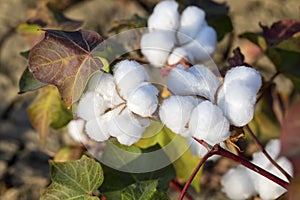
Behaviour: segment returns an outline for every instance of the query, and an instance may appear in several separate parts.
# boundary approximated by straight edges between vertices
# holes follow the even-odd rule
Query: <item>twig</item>
[[[175,180],[173,180],[169,183],[172,188],[173,186],[173,188],[181,193],[183,189],[183,187]],[[186,193],[185,196],[187,200],[193,200],[193,199],[190,195]]]
[[[248,124],[245,127],[248,132],[256,144],[259,149],[260,150],[261,150],[266,157],[283,175],[285,175],[288,180],[291,181],[292,177],[279,165],[278,164],[268,153],[263,147],[262,145],[257,138],[251,129]]]

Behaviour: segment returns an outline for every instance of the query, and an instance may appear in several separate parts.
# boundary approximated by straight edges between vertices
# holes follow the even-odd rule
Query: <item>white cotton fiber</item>
[[[148,27],[150,31],[162,29],[172,30],[176,30],[178,28],[179,22],[179,18],[180,16],[178,12],[178,5],[175,1],[171,0],[167,0],[169,1],[163,1],[157,4],[154,9],[153,13],[150,16],[148,20]]]
[[[110,136],[107,129],[107,125],[109,122],[110,121],[106,118],[101,116],[91,120],[90,120],[87,122],[85,127],[87,135],[92,139],[99,142],[107,140]]]
[[[142,36],[140,46],[141,44],[141,49],[142,53],[147,59],[150,63],[156,67],[163,67],[166,62],[170,53],[171,53],[172,49],[174,46],[174,35],[168,31],[156,31],[148,33],[147,33]]]
[[[208,101],[202,101],[198,106],[193,109],[190,119],[189,124],[189,129],[192,135],[197,138],[201,140],[207,141],[210,145],[214,145],[223,141],[229,138],[230,134],[229,129],[229,124],[228,120],[224,117],[222,112],[221,109],[217,106]]]
[[[176,47],[169,56],[168,59],[168,64],[170,65],[174,65],[178,63],[183,57],[186,57],[187,53],[184,49],[180,47]]]
[[[180,26],[178,30],[179,34],[178,35],[178,39],[180,44],[184,44],[188,42],[190,42],[191,39],[195,38],[197,34],[205,23],[205,12],[201,9],[195,6],[190,6],[186,8],[182,13],[180,21]]]
[[[68,125],[68,132],[73,139],[77,142],[81,142],[85,143],[86,141],[85,137],[83,136],[84,126],[84,122],[85,124],[84,120],[80,119],[73,119],[75,120],[71,120]]]
[[[163,103],[160,108],[159,113],[160,118],[163,123],[175,133],[179,134],[185,137],[190,136],[187,126],[190,119],[190,116],[193,109],[199,102],[199,100],[193,97],[187,96],[171,96],[163,101]]]
[[[155,87],[151,84],[147,82],[141,84],[132,91],[129,96],[127,100],[127,105],[128,109],[134,113],[140,115],[138,116],[147,117],[152,116],[152,114],[156,111],[158,104],[158,97],[157,99],[158,91],[156,87]]]

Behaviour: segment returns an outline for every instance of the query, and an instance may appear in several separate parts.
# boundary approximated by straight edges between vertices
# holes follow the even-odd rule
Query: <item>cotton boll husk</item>
[[[163,67],[166,62],[171,51],[174,46],[174,42],[175,38],[174,37],[174,33],[169,31],[156,31],[148,33],[147,33],[142,36],[140,46],[141,44],[141,52],[154,67]]]
[[[110,122],[108,125],[108,128],[110,135],[116,137],[121,144],[127,145],[131,145],[136,142],[141,138],[142,134],[149,125],[151,121],[147,118],[143,118],[133,115],[131,111],[127,108],[120,114],[117,114]]]
[[[201,9],[195,6],[190,6],[183,10],[180,21],[180,25],[178,31],[181,34],[178,34],[178,39],[180,44],[184,44],[185,43],[190,42],[191,39],[196,37],[197,34],[204,24],[205,20],[205,12]]]
[[[222,110],[225,116],[227,117],[231,124],[239,127],[243,126],[247,124],[252,120],[254,113],[254,107],[256,100],[256,94],[253,94],[253,90],[248,87],[246,87],[241,83],[234,81],[235,82],[231,82],[227,87],[226,91],[224,87],[219,91],[218,98],[218,105]]]
[[[68,125],[68,132],[73,139],[77,142],[81,142],[85,143],[86,141],[85,137],[83,136],[84,126],[84,122],[85,124],[84,120],[80,119],[75,119],[77,120],[71,120]]]
[[[229,70],[226,74],[224,80],[224,87],[226,91],[228,86],[233,82],[239,83],[244,85],[252,90],[252,93],[256,95],[256,94],[260,88],[262,83],[261,77],[259,73],[259,72],[252,68],[244,66],[238,66],[240,67],[235,67]]]
[[[214,102],[215,94],[218,88],[221,84],[221,83],[214,73],[208,68],[203,65],[195,65],[189,69],[190,73],[191,73],[195,76],[198,81],[198,83],[195,89],[197,91],[196,94],[197,95],[204,97],[208,99],[212,102]]]
[[[199,100],[193,97],[189,96],[170,96],[170,97],[164,100],[163,103],[160,108],[159,113],[160,118],[163,123],[175,133],[179,134],[185,137],[191,136],[187,129],[186,126],[189,121],[190,117],[190,115],[193,109],[199,102]],[[172,114],[172,113],[176,113],[177,114]]]
[[[78,105],[77,112],[77,116],[85,120],[90,120],[94,119],[104,113],[104,112],[107,108],[107,106],[105,102],[99,93],[93,92],[86,92],[81,98]]]
[[[187,56],[187,52],[182,48],[180,47],[176,47],[172,52],[168,58],[168,64],[170,65],[174,65],[178,63],[182,58]]]
[[[158,96],[158,91],[156,87],[155,87],[151,84],[147,82],[141,84],[132,91],[129,96],[127,100],[127,105],[128,109],[142,117],[148,117],[152,115],[156,110],[158,105],[158,99],[157,94]]]
[[[179,20],[180,16],[178,12],[178,5],[175,1],[169,0],[167,1],[163,1],[157,4],[154,9],[153,13],[151,15],[148,20],[148,27],[150,31],[156,30],[159,29],[164,29],[175,30],[178,28],[179,24]]]
[[[214,145],[223,141],[229,138],[230,134],[229,129],[229,124],[228,120],[224,117],[222,112],[220,108],[218,106],[214,105],[209,101],[203,101],[203,102],[193,109],[190,119],[189,124],[189,129],[192,135],[197,138],[201,140],[207,141],[210,145]]]
[[[256,194],[255,187],[251,177],[248,169],[241,165],[240,165],[235,168],[230,169],[222,178],[221,180],[222,190],[230,199],[237,200],[244,200]]]
[[[208,26],[204,26],[198,34],[194,40],[182,46],[188,54],[189,61],[192,63],[203,62],[211,58],[210,56],[214,53],[216,46],[217,42],[216,33],[214,29],[212,27]]]
[[[273,182],[265,177],[261,176],[254,176],[255,186],[258,193],[263,200],[269,200],[276,199],[284,193],[286,192],[286,189]],[[293,174],[293,168],[291,163],[288,159],[284,157],[281,157],[275,161],[285,170],[285,171],[291,175]],[[274,166],[270,163],[266,169],[266,170],[271,173],[280,178],[286,181],[288,181],[284,175]]]
[[[123,98],[127,99],[131,91],[140,84],[144,82],[144,81],[148,81],[149,79],[148,75],[144,69],[140,64],[135,61],[134,61],[125,60],[120,62],[115,66],[114,71],[114,78],[120,93],[123,97]]]
[[[173,94],[178,95],[184,95],[182,96],[189,95],[196,95],[197,91],[198,80],[197,79],[194,75],[195,74],[190,73],[190,71],[185,69],[182,65],[178,65],[176,68],[172,69],[168,77],[167,82],[167,86],[168,88]]]

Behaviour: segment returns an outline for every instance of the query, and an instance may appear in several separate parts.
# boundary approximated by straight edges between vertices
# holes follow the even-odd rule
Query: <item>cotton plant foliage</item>
[[[121,144],[127,145],[131,145],[139,140],[143,133],[150,123],[149,119],[156,110],[158,105],[158,91],[153,85],[148,82],[149,78],[141,65],[134,61],[125,60],[118,63],[114,68],[114,75],[105,73],[95,74],[88,83],[87,91],[81,98],[78,105],[77,116],[86,121],[85,130],[88,136],[95,141],[105,141],[111,136],[116,137]]]
[[[194,63],[202,62],[208,60],[215,50],[217,42],[216,31],[208,25],[205,19],[205,12],[201,9],[195,6],[190,6],[183,10],[181,14],[178,11],[178,3],[172,0],[166,0],[168,1],[163,1],[157,4],[148,20],[148,28],[149,32],[144,34],[141,39],[141,50],[143,54],[154,67],[161,67],[166,64],[171,65],[177,64],[182,58],[186,58],[189,62]]]
[[[266,200],[271,200],[276,199],[287,191],[277,184],[262,176],[240,165],[236,166],[238,167],[229,170],[221,179],[221,183],[223,190],[230,199],[237,200],[241,199],[246,199],[254,195],[259,195],[261,199]],[[288,174],[293,175],[293,168],[291,162],[287,158],[283,157],[279,157],[280,147],[280,142],[277,138],[269,141],[265,149],[269,154]],[[256,164],[267,171],[284,180],[288,182],[287,178],[266,158],[262,151],[260,151],[253,154],[253,158],[252,163]],[[234,184],[234,187],[231,186]]]

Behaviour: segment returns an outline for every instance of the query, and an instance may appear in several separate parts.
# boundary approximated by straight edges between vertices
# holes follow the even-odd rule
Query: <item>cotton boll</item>
[[[249,173],[249,170],[243,166],[240,165],[235,168],[230,169],[226,174],[222,176],[221,183],[223,192],[231,199],[236,200],[242,200],[247,199],[252,196],[256,194],[255,187],[251,177]]]
[[[182,66],[180,65],[179,64],[176,68],[172,69],[168,77],[167,82],[167,86],[170,91],[174,94],[179,95],[196,95],[198,82],[197,78],[191,73]]]
[[[90,120],[94,119],[104,113],[104,112],[107,108],[107,106],[102,98],[99,93],[93,92],[88,92],[82,96],[79,102],[77,110],[77,116],[85,120]]]
[[[107,140],[110,136],[110,135],[107,129],[107,124],[109,123],[110,117],[101,116],[87,122],[85,127],[87,135],[92,139],[98,142]]]
[[[71,120],[68,125],[68,132],[73,139],[77,142],[81,142],[85,143],[86,141],[87,140],[83,137],[84,123],[85,123],[84,120],[80,119],[75,119],[77,120]]]
[[[207,141],[210,145],[214,145],[223,141],[229,138],[230,134],[229,129],[229,123],[218,106],[213,105],[210,101],[205,101],[201,103],[198,106],[193,109],[189,123],[189,129],[192,135],[197,138],[201,140]]]
[[[103,98],[105,102],[107,102],[110,106],[113,105],[112,99],[115,91],[116,89],[116,85],[115,85],[113,76],[111,74],[103,73],[98,79],[97,84],[97,88],[96,86],[95,91],[99,93]]]
[[[218,88],[221,84],[221,83],[219,80],[212,71],[203,65],[195,65],[188,70],[195,76],[198,81],[198,83],[196,86],[195,90],[197,91],[196,94],[197,95],[204,97],[208,99],[213,102],[214,102],[215,94]]]
[[[140,84],[145,81],[148,81],[149,78],[148,75],[144,69],[140,64],[135,61],[134,61],[125,60],[120,62],[115,66],[114,71],[114,78],[120,93],[123,96],[126,100],[132,90]]]
[[[201,9],[195,6],[188,6],[182,13],[180,22],[180,26],[178,30],[178,32],[181,34],[178,34],[178,39],[180,44],[184,44],[185,43],[190,42],[191,39],[196,37],[197,34],[204,24],[205,20],[205,12]]]
[[[216,33],[215,31],[212,27],[208,26],[204,26],[203,28],[198,34],[194,40],[182,46],[188,53],[188,57],[191,63],[203,62],[211,58],[210,56],[214,53],[216,46],[217,42]]]
[[[131,145],[137,141],[141,138],[142,134],[149,125],[151,121],[147,118],[142,118],[134,115],[127,109],[125,109],[122,113],[117,115],[112,119],[108,125],[108,128],[110,135],[116,137],[121,144],[127,145]]]
[[[163,123],[175,133],[180,134],[185,137],[190,136],[190,135],[186,126],[189,121],[192,110],[199,102],[199,100],[193,97],[189,96],[171,96],[163,101],[163,103],[160,108],[159,113],[160,118]],[[176,113],[177,114],[172,114],[172,113]]]
[[[262,83],[261,77],[259,73],[259,72],[252,68],[243,66],[238,66],[240,67],[235,67],[229,70],[226,74],[224,80],[224,87],[226,91],[228,86],[229,85],[234,81],[238,84],[242,84],[251,89],[252,93],[256,95],[256,94],[260,88]]]
[[[166,62],[171,51],[174,46],[174,37],[173,32],[165,31],[156,31],[148,33],[147,33],[142,36],[140,46],[141,44],[141,49],[142,53],[147,59],[154,67],[163,67]]]
[[[159,3],[155,6],[154,11],[148,20],[148,27],[152,32],[152,30],[163,29],[175,30],[178,28],[180,15],[179,16],[178,9],[178,4],[174,1],[169,0],[167,1],[163,1]]]
[[[253,117],[254,111],[254,106],[256,99],[256,94],[253,94],[252,90],[248,87],[245,87],[241,82],[240,84],[235,81],[234,81],[227,86],[227,90],[226,91],[223,85],[223,87],[220,91],[218,95],[218,105],[222,110],[225,116],[227,117],[231,124],[240,127],[245,125],[251,121]]]
[[[286,189],[273,182],[265,177],[261,176],[256,176],[255,183],[256,189],[261,198],[261,199],[266,200],[276,199],[284,193],[286,192]],[[289,160],[284,157],[282,157],[276,160],[279,165],[291,175],[292,175],[293,171],[292,165]],[[269,165],[266,169],[267,171],[284,180],[287,181],[286,177],[274,166],[270,164]]]
[[[187,56],[187,52],[182,48],[180,47],[178,47],[174,49],[168,58],[168,64],[170,65],[174,65],[178,63],[182,58]]]
[[[158,99],[157,94],[158,96],[158,91],[156,87],[155,87],[151,84],[147,82],[141,84],[132,91],[129,96],[127,100],[127,106],[129,110],[138,115],[144,117],[148,117],[152,115],[156,110],[158,105]]]

